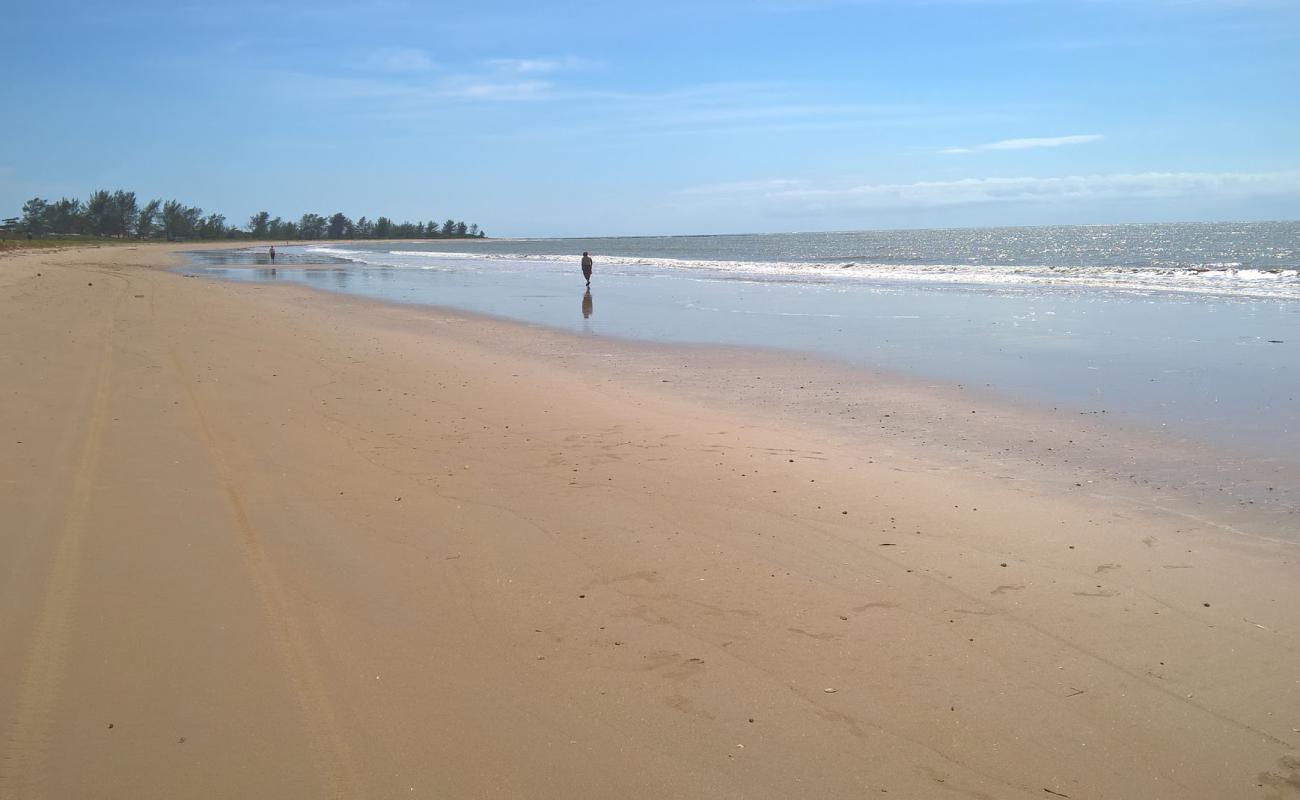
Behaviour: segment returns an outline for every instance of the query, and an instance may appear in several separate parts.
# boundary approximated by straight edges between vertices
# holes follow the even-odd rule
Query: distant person
[[[592,316],[593,310],[593,299],[590,289],[588,288],[583,297],[581,306],[584,319],[588,319]]]
[[[581,265],[584,278],[588,287],[590,287],[593,265],[593,261],[588,252],[584,251],[582,256]]]
[[[275,262],[276,254],[274,246],[271,246],[269,250],[269,257],[271,262]]]

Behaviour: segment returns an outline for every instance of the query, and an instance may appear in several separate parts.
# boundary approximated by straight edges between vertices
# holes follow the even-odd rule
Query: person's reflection
[[[593,301],[590,289],[587,289],[583,295],[582,304],[582,312],[584,319],[588,319],[592,316],[593,310]]]

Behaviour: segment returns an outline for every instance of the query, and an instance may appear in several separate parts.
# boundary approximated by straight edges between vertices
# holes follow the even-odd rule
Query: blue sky
[[[654,3],[477,1],[473,2],[65,3],[56,1],[7,7],[0,61],[0,217],[13,215],[28,197],[84,196],[96,188],[133,188],[143,197],[176,197],[241,223],[259,209],[294,218],[305,212],[477,221],[492,235],[613,235],[1144,221],[1300,218],[1300,4],[1290,0],[666,0]]]

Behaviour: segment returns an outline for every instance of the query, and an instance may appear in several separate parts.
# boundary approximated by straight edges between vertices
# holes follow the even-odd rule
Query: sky
[[[477,222],[492,236],[583,236],[1300,218],[1300,1],[1286,0],[688,0],[567,2],[354,0],[301,2],[50,2],[5,4],[0,75],[0,216],[15,216],[29,197],[84,197],[96,189],[130,188],[143,198],[176,198],[241,225],[258,210],[294,219],[306,212]]]

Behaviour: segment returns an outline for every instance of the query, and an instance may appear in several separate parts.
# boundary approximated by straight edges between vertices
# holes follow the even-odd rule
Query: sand
[[[878,378],[849,381],[874,423],[855,429],[796,394],[812,365],[770,354],[625,344],[428,309],[383,306],[287,286],[224,284],[163,271],[177,257],[165,246],[60,251],[0,258],[0,798],[342,797],[1300,798],[1300,556],[1293,516],[1274,515],[1275,538],[1141,484],[1085,484],[1074,466],[1029,457],[982,458],[961,439],[1010,453],[1042,420],[1006,407],[976,428],[958,395]],[[882,401],[903,409],[884,422]]]

